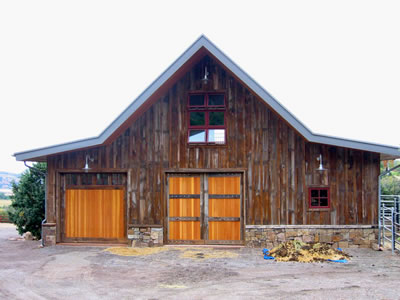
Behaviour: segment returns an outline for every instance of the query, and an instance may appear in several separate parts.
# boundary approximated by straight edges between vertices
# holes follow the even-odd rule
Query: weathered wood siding
[[[165,179],[163,170],[168,169],[193,168],[246,168],[245,186],[246,224],[377,224],[377,208],[379,160],[379,154],[324,145],[309,143],[274,113],[266,104],[262,102],[220,66],[207,57],[210,73],[213,79],[210,90],[225,90],[227,102],[227,144],[223,146],[188,146],[187,141],[187,118],[186,107],[188,91],[201,89],[202,61],[190,70],[111,144],[90,149],[53,156],[48,159],[49,173],[49,188],[48,193],[49,221],[55,221],[55,205],[60,199],[59,191],[56,185],[56,169],[81,169],[84,165],[85,154],[89,153],[94,159],[91,168],[125,168],[131,171],[130,183],[132,192],[129,196],[130,207],[128,224],[163,224],[163,217],[165,213],[165,198],[164,193]],[[312,211],[308,209],[308,187],[313,186],[329,186],[331,190],[331,209]],[[318,166],[317,156],[323,153],[324,165],[329,169],[323,176],[315,170]]]

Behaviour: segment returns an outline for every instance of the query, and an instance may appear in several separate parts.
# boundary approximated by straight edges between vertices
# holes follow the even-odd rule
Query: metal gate
[[[396,195],[382,195],[380,199],[380,203],[381,205],[380,209],[379,232],[379,242],[384,248],[385,244],[385,241],[389,242],[391,246],[393,252],[396,250],[400,250],[400,196]]]

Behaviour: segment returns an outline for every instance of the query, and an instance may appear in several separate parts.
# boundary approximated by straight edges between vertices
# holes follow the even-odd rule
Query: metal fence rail
[[[400,250],[400,196],[396,195],[382,195],[380,201],[380,209],[379,232],[379,242],[384,246],[386,241],[390,242],[393,253],[396,250]]]

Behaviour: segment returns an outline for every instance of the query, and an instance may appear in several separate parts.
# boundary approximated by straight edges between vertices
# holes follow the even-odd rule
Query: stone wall
[[[247,246],[254,247],[265,247],[270,249],[285,241],[294,240],[299,240],[305,242],[320,242],[332,244],[336,248],[370,248],[377,243],[378,233],[376,226],[338,226],[310,225],[302,226],[290,225],[286,226],[254,225],[247,225],[245,232],[245,241]]]
[[[143,227],[142,225],[137,227],[133,227],[128,230],[128,238],[131,242],[130,243],[132,247],[142,247],[163,246],[163,228],[156,228],[147,226]]]
[[[56,224],[54,223],[46,223],[42,225],[42,238],[44,242],[44,246],[52,246],[56,244]]]

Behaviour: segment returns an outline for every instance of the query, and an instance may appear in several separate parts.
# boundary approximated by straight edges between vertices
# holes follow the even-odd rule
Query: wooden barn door
[[[209,174],[185,175],[173,174],[168,177],[168,195],[167,204],[168,216],[167,220],[168,226],[167,230],[168,242],[172,244],[236,244],[241,243],[242,239],[243,216],[242,211],[241,178],[241,174]]]
[[[231,176],[227,177],[223,175],[215,176],[208,176],[208,202],[208,239],[211,241],[240,241],[241,239],[240,232],[241,234],[241,204],[240,181],[240,176]]]
[[[124,239],[125,235],[124,211],[124,191],[121,189],[66,189],[65,218],[65,238],[95,239]]]
[[[112,243],[124,243],[127,241],[126,232],[127,228],[126,215],[127,208],[126,191],[126,175],[123,173],[67,173],[61,175],[61,195],[62,197],[60,211],[61,225],[61,233],[60,240],[63,242],[89,242]]]
[[[201,239],[200,228],[201,230],[200,219],[201,214],[200,209],[200,176],[194,177],[169,177],[169,198],[168,209],[169,219],[168,230],[169,228],[168,239],[171,241],[198,241]]]

